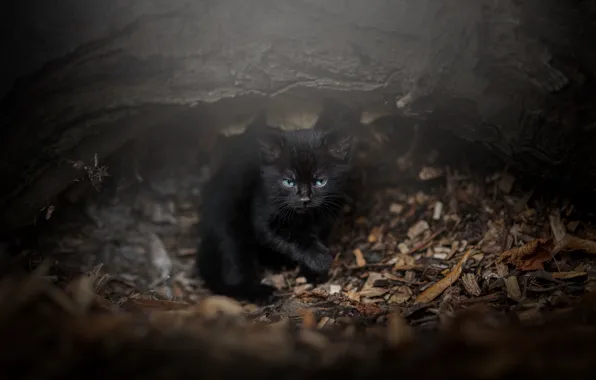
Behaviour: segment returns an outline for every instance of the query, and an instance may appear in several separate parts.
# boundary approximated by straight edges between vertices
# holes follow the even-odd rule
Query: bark
[[[165,121],[186,108],[228,100],[228,113],[235,114],[236,99],[291,95],[312,98],[331,98],[375,112],[398,113],[419,119],[428,127],[443,127],[470,141],[482,143],[522,170],[534,171],[545,177],[591,186],[596,178],[596,160],[590,152],[594,136],[591,85],[596,59],[592,46],[596,28],[590,20],[595,8],[592,1],[575,1],[409,0],[384,1],[334,0],[222,0],[122,1],[31,0],[12,5],[14,32],[1,40],[15,61],[0,83],[0,95],[13,86],[1,103],[0,162],[0,225],[10,229],[30,224],[41,209],[76,178],[71,162],[100,153],[105,156],[151,124]],[[121,135],[99,150],[95,135],[107,136],[114,131]]]

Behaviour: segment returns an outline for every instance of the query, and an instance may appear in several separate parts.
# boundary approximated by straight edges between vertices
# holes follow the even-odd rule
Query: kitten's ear
[[[336,159],[341,160],[346,160],[349,156],[350,151],[352,146],[353,138],[351,134],[344,129],[337,129],[329,131],[325,134],[322,146],[327,152],[330,156]]]
[[[279,129],[267,126],[262,129],[257,137],[257,141],[260,153],[264,161],[268,163],[272,163],[279,159],[284,148],[285,142],[283,135]]]

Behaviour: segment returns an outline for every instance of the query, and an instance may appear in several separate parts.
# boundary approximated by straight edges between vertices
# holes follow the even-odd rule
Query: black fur
[[[344,129],[323,130],[319,129],[285,132],[280,129],[266,126],[262,113],[243,135],[235,137],[226,150],[216,171],[203,190],[203,199],[200,228],[201,238],[197,260],[199,272],[206,286],[214,292],[242,299],[259,300],[270,296],[273,289],[260,284],[260,271],[263,267],[278,270],[285,266],[298,264],[303,272],[310,280],[327,274],[333,259],[327,248],[327,241],[333,224],[343,204],[343,189],[350,169],[349,162],[351,135]]]

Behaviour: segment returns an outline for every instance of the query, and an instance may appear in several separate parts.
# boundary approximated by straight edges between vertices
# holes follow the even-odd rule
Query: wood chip
[[[367,263],[363,255],[362,251],[358,248],[352,251],[355,257],[357,267],[362,267],[366,266]]]
[[[342,288],[341,285],[334,284],[330,284],[332,285],[329,285],[329,295],[339,294],[340,293]]]
[[[393,293],[389,299],[389,302],[395,304],[399,305],[403,305],[408,301],[410,300],[413,294],[413,291],[407,286],[398,286],[400,287],[396,287]]]
[[[402,213],[404,209],[404,206],[400,204],[396,203],[392,203],[390,206],[389,211],[394,214],[398,215]]]
[[[433,213],[433,220],[440,220],[443,210],[443,203],[439,201],[437,201],[434,206]]]
[[[425,303],[431,302],[441,294],[457,280],[460,276],[463,270],[463,266],[466,262],[471,254],[472,254],[473,250],[468,250],[465,254],[460,260],[450,273],[447,274],[444,278],[440,280],[424,291],[418,296],[414,302],[414,304]]]
[[[507,292],[509,298],[517,302],[521,301],[522,297],[522,294],[519,285],[519,283],[516,276],[510,276],[503,280],[504,281]]]
[[[409,239],[413,239],[419,236],[430,228],[429,223],[423,220],[420,220],[415,224],[408,229],[407,235]]]
[[[481,292],[481,290],[475,275],[471,273],[467,273],[462,275],[462,282],[466,291],[471,295],[476,297],[480,296]]]
[[[369,234],[368,238],[368,242],[371,243],[375,243],[379,241],[380,240],[382,231],[381,227],[374,227]]]

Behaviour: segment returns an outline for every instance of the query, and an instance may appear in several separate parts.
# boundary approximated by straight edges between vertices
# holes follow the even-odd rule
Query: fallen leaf
[[[363,297],[373,298],[376,297],[380,297],[388,293],[389,291],[388,289],[380,288],[375,288],[373,287],[360,292],[360,296]]]
[[[557,244],[553,249],[553,255],[559,252],[564,250],[569,251],[582,251],[589,254],[596,254],[596,242],[580,238],[567,234],[557,243]]]
[[[522,294],[519,285],[519,283],[516,276],[510,276],[506,278],[505,277],[504,282],[507,291],[508,297],[517,302],[519,302],[522,298]]]
[[[361,250],[357,248],[358,249],[353,250],[353,253],[355,257],[357,267],[363,267],[367,264],[365,259]]]
[[[551,260],[553,256],[552,251],[554,247],[552,239],[537,239],[520,247],[516,247],[502,253],[496,261],[499,262],[509,263],[515,265],[518,269],[523,271],[542,270],[544,269],[544,262]]]
[[[427,303],[432,301],[441,294],[457,280],[461,275],[463,266],[473,251],[472,250],[468,250],[449,274],[448,274],[442,279],[438,281],[419,295],[414,302],[414,304]]]
[[[588,274],[585,272],[556,272],[551,274],[554,279],[563,279],[561,280],[567,279],[571,279],[585,276]]]

